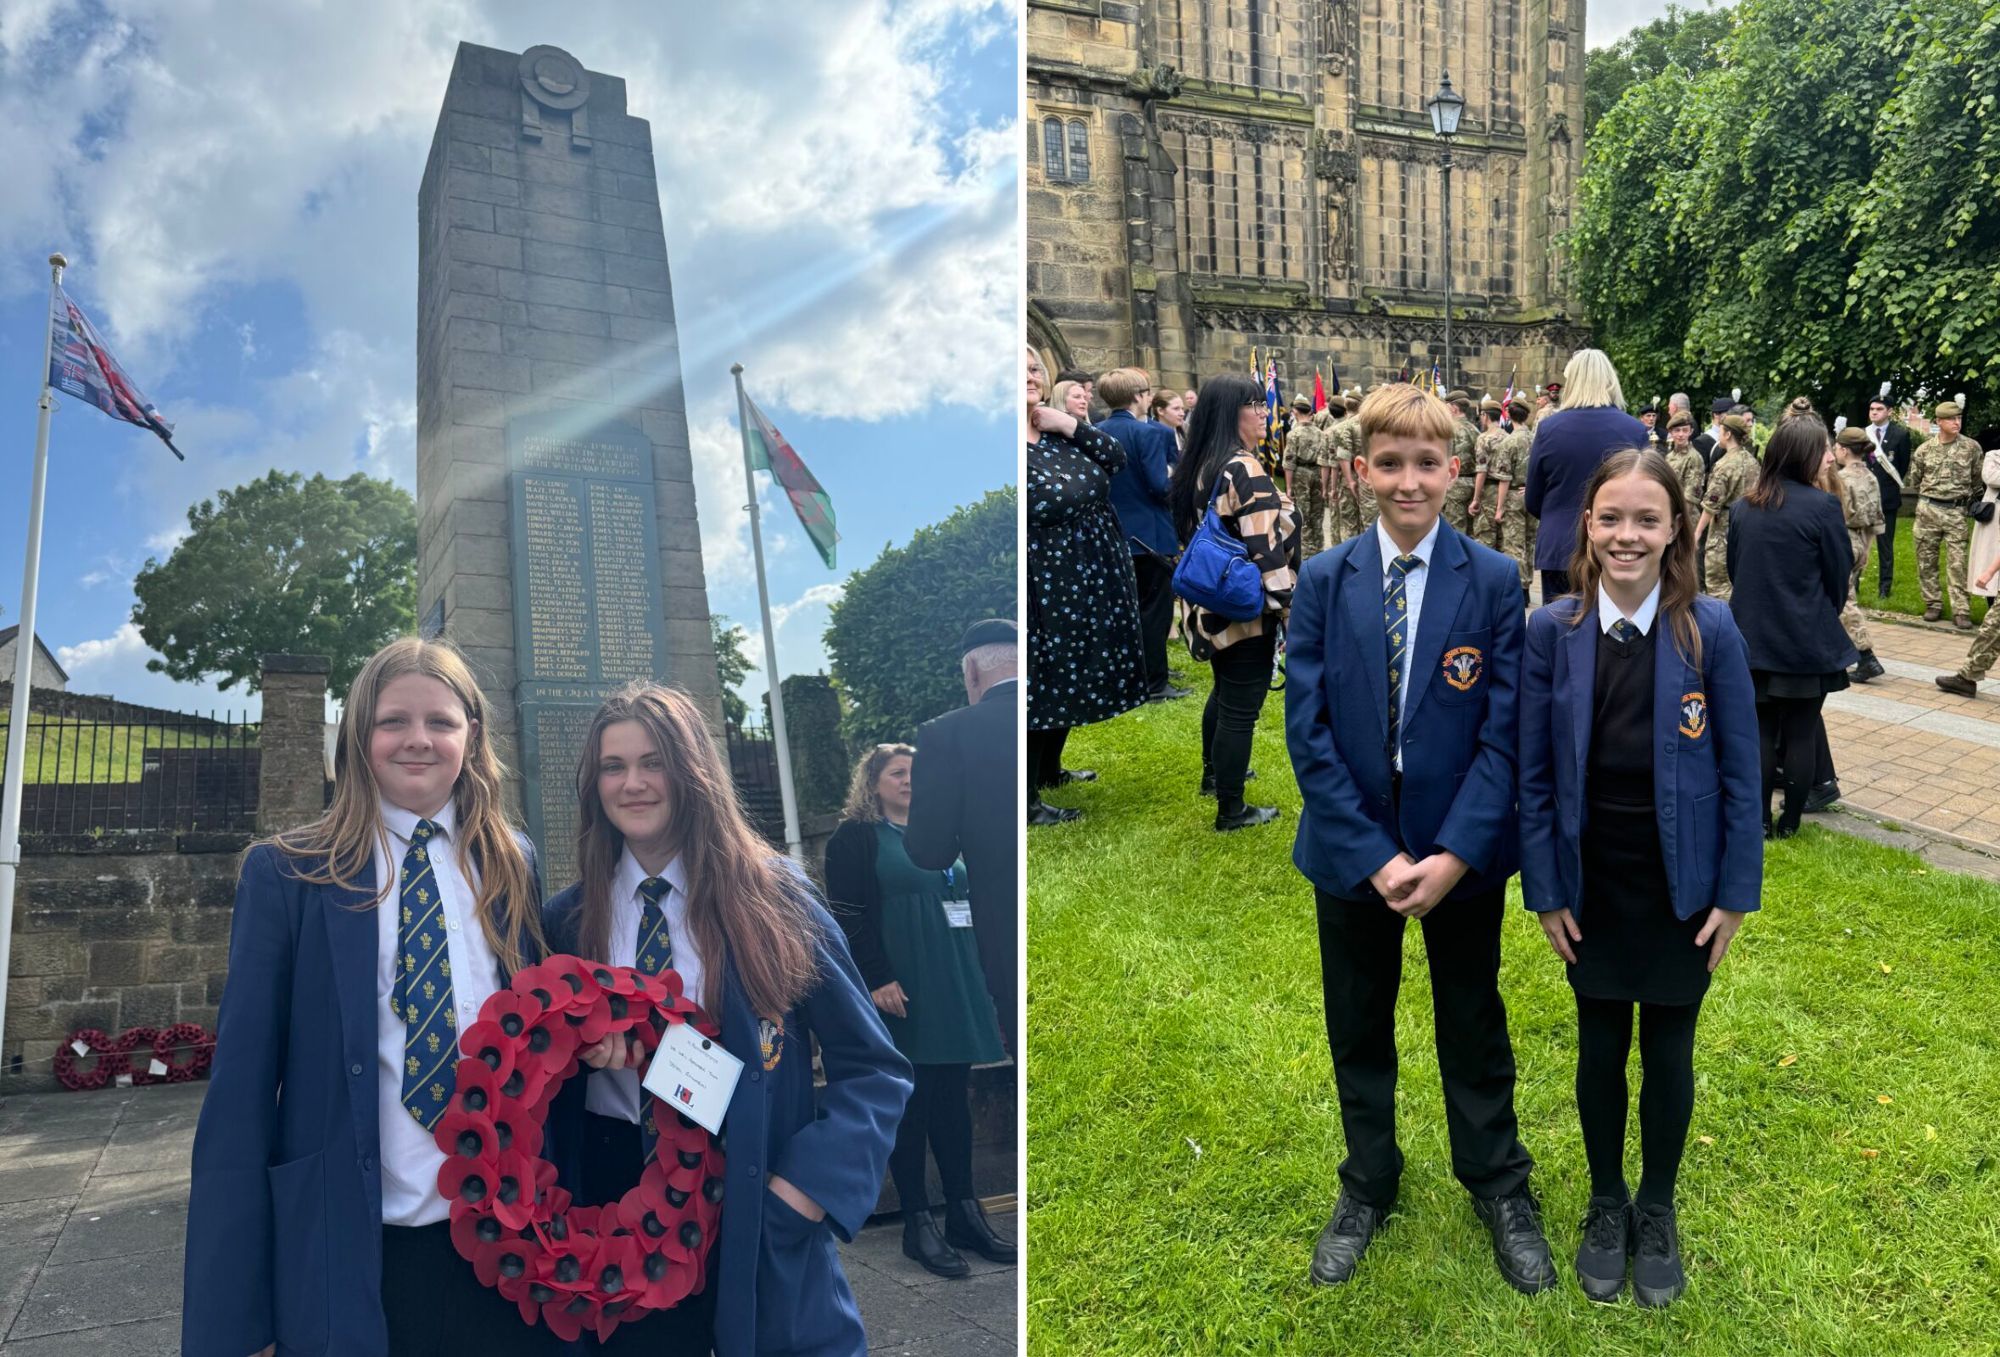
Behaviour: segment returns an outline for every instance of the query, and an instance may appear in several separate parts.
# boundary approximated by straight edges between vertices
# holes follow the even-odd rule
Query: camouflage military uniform
[[[1450,454],[1459,460],[1459,474],[1447,489],[1442,512],[1443,520],[1460,533],[1470,533],[1469,508],[1476,471],[1474,461],[1478,431],[1470,421],[1462,417],[1454,417]]]
[[[1727,571],[1726,551],[1729,507],[1754,485],[1760,468],[1747,451],[1732,449],[1717,461],[1709,475],[1704,494],[1703,507],[1710,519],[1704,569],[1707,591],[1717,599],[1728,601],[1731,595],[1731,584]]]
[[[1506,493],[1504,516],[1499,525],[1501,549],[1518,563],[1523,590],[1528,589],[1532,580],[1535,526],[1525,508],[1525,489],[1529,457],[1533,436],[1530,428],[1523,426],[1506,436],[1490,457],[1489,480],[1501,482],[1493,487],[1495,495]]]
[[[1479,495],[1478,512],[1471,513],[1470,535],[1477,541],[1496,550],[1500,550],[1500,541],[1491,515],[1498,488],[1492,476],[1492,454],[1506,436],[1506,432],[1497,426],[1479,433],[1475,439],[1472,469]],[[1486,479],[1482,485],[1478,479],[1482,474]]]
[[[1939,554],[1942,545],[1946,559],[1946,580],[1953,617],[1970,617],[1967,583],[1969,525],[1961,506],[1983,488],[1980,472],[1983,455],[1978,442],[1962,435],[1948,444],[1934,436],[1924,441],[1912,455],[1903,493],[1905,499],[1916,498],[1914,535],[1920,588],[1927,610],[1940,605]]]
[[[1300,524],[1300,564],[1331,544],[1326,520],[1331,506],[1321,488],[1332,422],[1329,412],[1321,411],[1308,418],[1297,419],[1288,440],[1288,453],[1294,467],[1288,481]]]
[[[1869,546],[1883,525],[1884,517],[1878,484],[1873,473],[1864,462],[1856,461],[1838,470],[1843,514],[1847,525],[1854,564],[1850,574],[1849,589],[1841,614],[1842,624],[1858,651],[1872,652],[1871,638],[1865,619],[1856,600],[1860,579],[1867,562]]]
[[[1663,454],[1679,480],[1690,512],[1698,518],[1706,482],[1707,470],[1699,451],[1690,444],[1681,449],[1670,449]]]
[[[1353,496],[1347,496],[1343,487],[1341,540],[1358,535],[1373,523],[1376,516],[1375,493],[1357,476]],[[1350,468],[1355,457],[1360,456],[1358,416],[1350,415],[1334,426],[1332,444],[1340,465]]]

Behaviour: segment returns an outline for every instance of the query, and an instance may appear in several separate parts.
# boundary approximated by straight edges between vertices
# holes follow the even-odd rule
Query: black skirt
[[[1707,950],[1693,943],[1709,914],[1706,909],[1684,922],[1674,916],[1654,806],[1593,798],[1588,804],[1582,859],[1582,903],[1577,924],[1584,937],[1573,944],[1578,960],[1567,972],[1577,994],[1599,1000],[1674,1005],[1698,1003],[1708,988]]]
[[[1760,703],[1776,699],[1811,701],[1850,687],[1850,681],[1846,670],[1823,674],[1801,674],[1752,669],[1755,700]]]

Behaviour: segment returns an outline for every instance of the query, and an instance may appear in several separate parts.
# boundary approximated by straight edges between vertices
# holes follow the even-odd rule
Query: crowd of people
[[[1534,1293],[1557,1283],[1513,1107],[1515,1065],[1498,985],[1502,905],[1512,876],[1569,978],[1577,1006],[1576,1101],[1590,1181],[1573,1269],[1590,1299],[1667,1306],[1685,1290],[1674,1189],[1695,1098],[1694,1027],[1712,976],[1762,891],[1764,842],[1796,834],[1803,814],[1838,795],[1820,711],[1828,694],[1883,674],[1855,596],[1872,542],[1887,595],[1901,500],[1916,500],[1919,580],[1931,620],[1941,615],[1940,556],[1956,625],[1968,627],[1967,588],[1993,596],[2000,573],[2000,457],[1961,435],[1962,398],[1939,402],[1917,447],[1881,391],[1864,426],[1828,425],[1806,397],[1792,400],[1767,432],[1737,391],[1716,400],[1699,432],[1684,394],[1628,414],[1616,369],[1602,352],[1584,349],[1543,389],[1494,401],[1397,382],[1297,406],[1275,449],[1262,385],[1224,373],[1183,394],[1178,459],[1136,419],[1115,438],[1076,413],[1043,410],[1039,361],[1029,352],[1030,730],[1107,719],[1154,695],[1134,673],[1145,632],[1127,504],[1160,510],[1182,550],[1218,525],[1262,579],[1263,609],[1246,618],[1181,609],[1189,654],[1214,670],[1201,739],[1202,788],[1219,794],[1218,831],[1269,823],[1278,812],[1242,802],[1248,739],[1281,655],[1287,745],[1303,804],[1292,860],[1316,890],[1326,1022],[1347,1147],[1338,1202],[1314,1247],[1309,1275],[1324,1285],[1348,1281],[1395,1203],[1403,1157],[1396,1142],[1394,1013],[1406,921],[1423,927],[1453,1162],[1510,1286]],[[1635,1196],[1624,1175],[1628,1057],[1637,1020],[1642,1173]],[[1962,672],[1937,682],[1967,696],[2000,653],[2000,616],[1990,612]],[[1148,375],[1123,368],[1094,383],[1145,407]],[[1112,645],[1084,654],[1041,647],[1057,636],[1109,636]],[[1044,762],[1043,791],[1082,776]],[[1040,824],[1074,816],[1046,806]]]
[[[1016,1247],[991,1228],[972,1185],[968,1069],[1007,1057],[1015,1035],[1019,873],[1017,628],[1010,619],[969,626],[959,648],[968,704],[921,727],[916,745],[878,745],[860,759],[843,823],[827,850],[825,892],[751,829],[704,711],[681,691],[642,681],[613,694],[593,715],[576,771],[579,878],[545,899],[533,845],[508,818],[486,700],[463,657],[445,641],[399,638],[361,667],[339,720],[332,801],[324,817],[254,844],[241,867],[212,1074],[193,1145],[181,1349],[195,1357],[263,1357],[277,1351],[539,1354],[566,1351],[546,1310],[582,1306],[589,1351],[865,1353],[868,1340],[835,1243],[853,1238],[877,1207],[886,1168],[904,1213],[904,1252],[934,1274],[967,1276],[962,1249],[1012,1263]],[[708,1056],[675,1077],[713,1091],[727,1160],[693,1159],[635,1067],[666,1049],[580,1014],[574,1065],[537,1126],[512,1052],[470,1054],[473,1031],[540,1019],[565,965],[626,968],[697,1004]],[[570,1208],[631,1209],[675,1145],[664,1201],[678,1208],[696,1191],[721,1207],[713,1238],[687,1220],[671,1254],[642,1255],[606,1227],[601,1250],[557,1259],[530,1244],[541,1315],[503,1294],[478,1248],[503,1246],[515,1232],[462,1233],[455,1200],[550,1213],[536,1237],[560,1252]],[[668,1309],[626,1311],[671,1266],[691,1269]],[[927,1149],[942,1179],[944,1227],[939,1230],[926,1175]],[[505,1175],[532,1132],[520,1172],[541,1152],[531,1185]],[[608,1335],[578,1285],[603,1291]],[[481,1155],[497,1155],[499,1181],[486,1183]],[[607,992],[610,1018],[628,1001]]]

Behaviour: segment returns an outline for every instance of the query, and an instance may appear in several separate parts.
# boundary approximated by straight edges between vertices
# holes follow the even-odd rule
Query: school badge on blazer
[[[1444,680],[1457,691],[1464,692],[1471,690],[1478,682],[1483,673],[1483,652],[1476,646],[1460,646],[1448,650],[1442,658],[1441,665]]]
[[[1707,706],[1704,692],[1697,691],[1684,694],[1680,700],[1680,732],[1691,739],[1700,739],[1707,731]]]
[[[774,1021],[770,1019],[760,1019],[758,1025],[759,1044],[762,1067],[767,1072],[775,1069],[781,1062],[784,1044],[784,1028],[782,1018]]]

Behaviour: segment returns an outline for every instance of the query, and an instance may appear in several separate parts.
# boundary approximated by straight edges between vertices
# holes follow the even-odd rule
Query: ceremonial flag
[[[1315,412],[1323,410],[1327,407],[1327,401],[1323,379],[1319,370],[1316,366],[1313,398]]]
[[[178,459],[186,460],[171,441],[173,426],[163,421],[156,407],[135,387],[105,347],[94,326],[76,304],[57,285],[52,295],[49,387],[89,402],[112,417],[150,430],[162,439]]]
[[[1266,427],[1259,449],[1260,457],[1268,470],[1276,468],[1276,430],[1279,407],[1279,389],[1274,360],[1267,360],[1265,369]]]
[[[743,404],[748,417],[745,433],[752,468],[768,470],[785,490],[800,521],[829,570],[835,568],[835,545],[839,539],[829,497],[786,439],[746,395]]]

